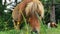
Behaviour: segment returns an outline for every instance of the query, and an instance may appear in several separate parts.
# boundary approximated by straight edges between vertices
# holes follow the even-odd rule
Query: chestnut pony
[[[12,17],[14,22],[14,27],[15,29],[19,29],[19,26],[21,22],[22,18],[22,16],[20,12],[22,11],[23,15],[25,13],[28,18],[25,19],[29,19],[26,21],[28,21],[32,29],[32,31],[36,32],[34,33],[39,33],[40,29],[40,25],[37,15],[36,17],[36,13],[41,16],[39,17],[42,18],[44,17],[44,8],[42,3],[38,0],[23,0],[22,2],[15,7],[12,13]]]

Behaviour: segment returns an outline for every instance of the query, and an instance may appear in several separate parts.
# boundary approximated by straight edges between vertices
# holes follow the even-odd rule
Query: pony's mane
[[[31,14],[32,15],[36,15],[35,12],[38,12],[38,4],[34,2],[30,2],[30,4],[29,2],[26,8],[26,15]]]
[[[40,15],[41,15],[42,18],[44,15],[44,8],[41,2],[39,1],[33,1],[29,3],[28,2],[26,9],[25,8],[26,14],[27,15],[30,13],[34,14],[36,12]]]

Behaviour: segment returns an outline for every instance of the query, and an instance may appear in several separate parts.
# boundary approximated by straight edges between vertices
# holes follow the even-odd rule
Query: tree
[[[55,0],[52,0],[52,5],[50,14],[50,18],[52,22],[56,22],[55,17],[55,3],[54,5]]]

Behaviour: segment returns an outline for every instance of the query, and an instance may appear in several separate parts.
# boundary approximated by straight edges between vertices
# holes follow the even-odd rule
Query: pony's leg
[[[14,29],[17,29],[16,22],[13,20]]]
[[[17,28],[16,26],[17,30],[21,29],[20,28],[22,18],[21,14],[19,14],[18,19],[16,23]]]
[[[16,27],[16,23],[14,21],[14,28],[17,29]]]
[[[17,21],[17,27],[16,27],[18,31],[20,28],[20,21]]]
[[[16,21],[18,22],[14,22],[14,28],[17,30],[21,29],[20,28],[20,21]]]
[[[13,20],[14,29],[19,30],[20,28],[20,21],[15,21]]]

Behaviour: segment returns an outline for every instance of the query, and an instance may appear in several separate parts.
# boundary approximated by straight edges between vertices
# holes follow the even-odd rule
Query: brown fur
[[[25,12],[22,10],[24,10],[27,4],[28,3],[32,1],[30,0],[23,0],[22,2],[17,5],[14,9],[12,13],[12,17],[14,22],[13,25],[14,23],[14,28],[17,29],[19,29],[19,27],[18,27],[20,24],[22,16],[21,15],[20,11]],[[15,22],[16,20],[17,22]],[[17,25],[15,24],[17,23]]]
[[[25,10],[26,16],[28,17],[29,16],[28,20],[29,20],[29,23],[31,25],[32,30],[35,30],[39,32],[40,29],[40,24],[38,19],[36,15],[35,12],[36,12],[42,16],[40,18],[42,17],[43,18],[44,17],[44,8],[42,4],[39,0],[25,0],[21,2],[20,4],[17,5],[13,11],[12,13],[12,16],[14,21],[18,21],[16,23],[14,23],[14,27],[15,27],[15,29],[19,29],[19,25],[20,25],[21,19],[22,17],[20,11],[24,12]],[[17,23],[17,25],[15,25]],[[15,27],[16,26],[16,27]]]

